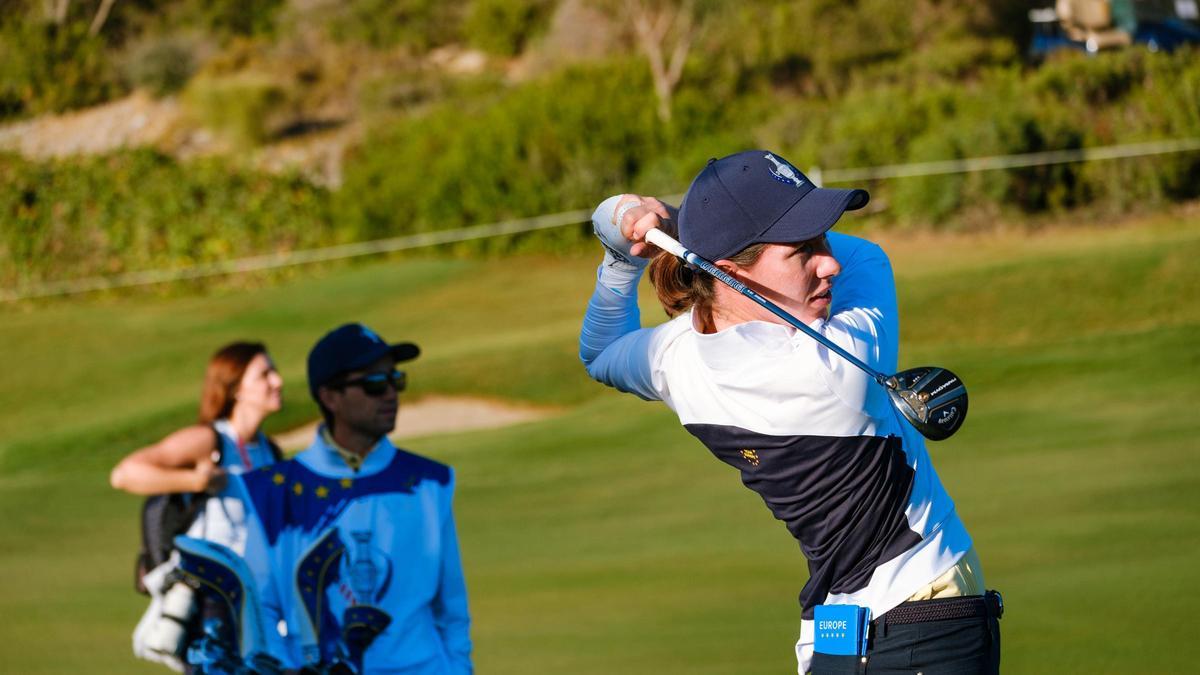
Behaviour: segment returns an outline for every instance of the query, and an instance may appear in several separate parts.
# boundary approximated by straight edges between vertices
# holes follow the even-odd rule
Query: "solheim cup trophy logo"
[[[783,183],[799,188],[804,185],[804,181],[798,171],[787,162],[776,157],[770,153],[765,153],[764,158],[771,162],[774,166],[769,168],[771,175],[777,180]]]
[[[345,567],[354,603],[343,612],[343,642],[347,648],[349,660],[355,665],[357,672],[362,671],[364,653],[374,639],[391,623],[391,616],[375,605],[385,595],[391,580],[393,570],[390,560],[377,548],[372,545],[373,532],[369,530],[358,530],[349,532],[354,543]]]
[[[294,590],[298,602],[309,620],[297,626],[306,664],[318,673],[362,673],[364,653],[377,636],[392,622],[389,614],[373,604],[385,597],[392,579],[392,564],[379,548],[373,546],[371,530],[349,532],[350,544],[342,537],[347,533],[333,526],[314,542],[296,564]],[[322,633],[322,628],[335,620],[329,600],[332,593],[348,602],[341,614],[340,635],[336,636]],[[347,665],[351,670],[338,670]]]
[[[351,589],[355,597],[355,604],[373,604],[379,584],[379,567],[373,559],[373,551],[371,545],[373,533],[368,530],[350,532],[355,545],[348,571]],[[383,559],[383,566],[387,566],[387,560]]]

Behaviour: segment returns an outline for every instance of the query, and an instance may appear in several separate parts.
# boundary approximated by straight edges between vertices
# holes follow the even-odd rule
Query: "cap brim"
[[[420,349],[415,343],[399,343],[390,346],[390,352],[393,357],[398,363],[416,359],[420,354]]]
[[[418,346],[412,343],[398,343],[393,345],[378,344],[376,348],[360,353],[357,358],[346,364],[345,372],[366,368],[383,357],[390,356],[398,363],[415,359],[420,353]]]
[[[835,189],[815,188],[808,193],[779,218],[774,224],[757,237],[754,243],[785,243],[805,241],[817,237],[832,228],[845,211],[856,210],[865,206],[869,200],[869,194],[863,189]]]

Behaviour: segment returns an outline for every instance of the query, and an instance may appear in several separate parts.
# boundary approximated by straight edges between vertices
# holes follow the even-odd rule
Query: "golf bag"
[[[393,619],[386,611],[372,605],[360,604],[347,607],[338,622],[329,610],[328,603],[322,601],[329,585],[337,580],[347,548],[335,526],[327,531],[311,545],[295,564],[293,572],[293,602],[304,610],[305,621],[299,621],[296,636],[307,664],[301,671],[301,675],[352,675],[362,672],[364,654],[374,639],[388,627]],[[338,636],[334,641],[327,638],[331,633]],[[340,631],[332,633],[340,625]]]
[[[193,667],[193,672],[211,675],[276,675],[282,671],[281,664],[267,653],[268,631],[276,630],[264,616],[257,586],[244,559],[225,546],[202,540],[182,536],[176,538],[179,584],[215,599],[222,607],[221,617],[204,618],[202,635],[187,648],[185,661]],[[292,591],[304,607],[308,621],[297,627],[302,649],[310,662],[299,671],[306,675],[355,675],[362,672],[363,656],[370,643],[391,623],[391,617],[381,609],[368,605],[353,605],[344,610],[336,640],[323,644],[318,638],[321,627],[331,627],[328,609],[319,600],[334,579],[346,547],[334,527],[312,545],[295,565]]]
[[[222,618],[210,617],[203,621],[203,634],[188,647],[186,657],[194,672],[212,675],[275,675],[282,672],[282,665],[267,652],[267,631],[276,629],[269,625],[263,613],[257,586],[244,560],[227,547],[208,541],[186,537],[177,537],[175,543],[179,553],[178,571],[185,585],[216,599],[223,607]]]

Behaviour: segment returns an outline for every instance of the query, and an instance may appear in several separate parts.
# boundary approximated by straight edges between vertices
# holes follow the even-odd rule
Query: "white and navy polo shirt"
[[[883,614],[953,566],[971,548],[971,540],[932,466],[922,438],[891,406],[884,390],[867,375],[790,326],[752,320],[708,335],[696,329],[690,311],[658,327],[641,329],[635,288],[640,274],[602,264],[580,336],[580,354],[592,378],[649,400],[663,400],[679,417],[681,423],[721,461],[738,470],[744,485],[755,491],[800,544],[809,566],[809,579],[800,594],[804,620],[797,651],[803,673],[811,657],[813,608],[819,604],[854,604],[870,607],[873,617]],[[843,271],[834,280],[830,317],[810,326],[881,372],[896,371],[899,323],[890,261],[876,244],[852,236],[829,233],[829,244]],[[594,217],[609,217],[601,208]]]

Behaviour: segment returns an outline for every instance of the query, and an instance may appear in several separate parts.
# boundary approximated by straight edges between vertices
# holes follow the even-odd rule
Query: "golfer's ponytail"
[[[649,278],[655,289],[660,303],[668,316],[675,317],[696,305],[698,309],[710,307],[712,296],[712,279],[705,274],[697,274],[683,263],[681,259],[665,251],[660,251],[651,261],[649,268]]]
[[[714,278],[699,270],[693,270],[677,257],[661,250],[652,260],[649,266],[649,276],[660,302],[668,316],[674,317],[692,308],[699,316],[703,325],[710,325],[715,295]],[[752,265],[762,253],[767,244],[754,244],[727,259],[740,266]]]

